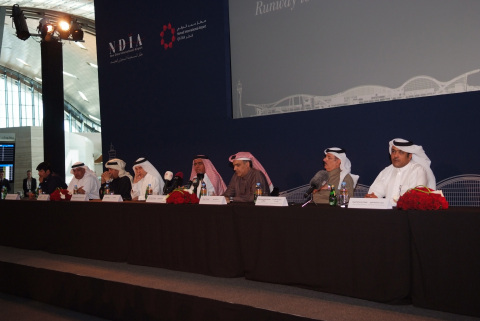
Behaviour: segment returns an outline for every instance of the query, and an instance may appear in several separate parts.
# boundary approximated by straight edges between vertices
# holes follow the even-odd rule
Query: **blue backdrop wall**
[[[352,163],[352,172],[360,175],[360,183],[370,185],[380,170],[389,165],[388,140],[398,137],[409,139],[423,146],[432,161],[432,168],[438,181],[457,174],[479,173],[480,153],[478,148],[480,111],[479,106],[480,92],[476,92],[376,103],[288,114],[241,119],[232,119],[228,9],[228,0],[212,0],[196,1],[111,0],[95,1],[102,128],[103,155],[105,160],[112,143],[118,156],[125,160],[130,171],[134,160],[146,156],[162,174],[167,170],[184,172],[186,177],[190,173],[192,156],[198,154],[208,154],[228,185],[233,170],[228,165],[228,157],[239,151],[250,151],[260,160],[276,186],[284,190],[307,183],[314,174],[323,167],[323,149],[334,146],[344,147]]]

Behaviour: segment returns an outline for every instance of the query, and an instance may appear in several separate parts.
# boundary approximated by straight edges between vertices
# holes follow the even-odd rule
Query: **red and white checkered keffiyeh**
[[[237,152],[239,153],[230,156],[229,159],[230,162],[233,162],[233,160],[247,160],[252,161],[253,168],[254,168],[261,171],[265,176],[267,180],[269,187],[270,192],[272,192],[274,187],[273,184],[266,171],[259,161],[249,152]]]
[[[212,184],[215,190],[215,195],[222,195],[225,191],[227,187],[222,178],[211,161],[209,160],[207,156],[203,155],[196,155],[192,162],[192,169],[190,179],[191,182],[196,175],[197,177],[197,172],[195,171],[194,166],[195,159],[201,158],[204,164],[205,168],[205,173]]]

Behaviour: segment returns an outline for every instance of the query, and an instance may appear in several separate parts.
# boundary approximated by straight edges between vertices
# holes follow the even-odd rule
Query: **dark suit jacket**
[[[35,192],[36,188],[37,188],[36,179],[32,177],[31,187],[30,190],[31,192]],[[28,191],[27,184],[27,179],[26,177],[23,181],[23,184],[24,196],[27,196]]]
[[[9,194],[11,192],[11,188],[9,182],[9,181],[5,178],[0,181],[0,190],[3,187],[5,187],[7,190]]]

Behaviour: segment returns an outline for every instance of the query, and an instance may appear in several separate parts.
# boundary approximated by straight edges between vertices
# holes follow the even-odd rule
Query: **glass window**
[[[42,94],[36,89],[39,85],[34,85],[27,79],[15,79],[11,77],[6,72],[0,75],[0,128],[18,127],[25,126],[43,126],[43,107]],[[101,132],[101,125],[88,118],[74,107],[65,103],[65,131],[78,132]]]

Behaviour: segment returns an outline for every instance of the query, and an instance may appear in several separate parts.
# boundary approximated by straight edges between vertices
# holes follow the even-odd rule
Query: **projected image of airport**
[[[411,0],[379,1],[375,0],[357,1],[316,1],[310,0],[280,1],[229,0],[233,114],[234,118],[261,116],[347,106],[402,99],[476,91],[480,90],[480,43],[478,39],[480,2],[467,0],[453,2],[429,0],[419,2]]]

